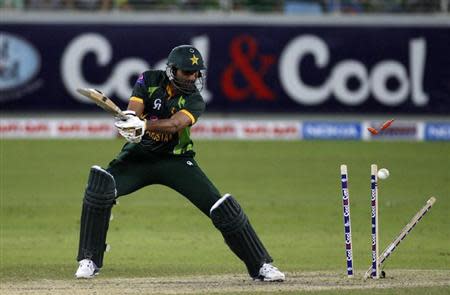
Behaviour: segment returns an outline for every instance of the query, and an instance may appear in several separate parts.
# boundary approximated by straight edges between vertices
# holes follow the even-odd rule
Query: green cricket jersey
[[[205,103],[201,95],[198,91],[191,94],[177,93],[173,94],[169,86],[170,81],[164,71],[155,70],[151,70],[143,73],[137,80],[132,93],[131,101],[137,101],[144,104],[144,110],[143,117],[149,121],[153,121],[161,119],[167,119],[177,112],[181,111],[187,115],[191,120],[191,126],[196,122],[205,109]],[[195,154],[193,150],[193,143],[190,137],[190,127],[186,127],[176,134],[171,134],[147,131],[139,145],[150,151],[167,154],[192,156]]]

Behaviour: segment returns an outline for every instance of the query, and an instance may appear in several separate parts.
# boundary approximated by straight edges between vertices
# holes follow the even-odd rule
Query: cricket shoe
[[[270,264],[266,263],[264,263],[260,269],[259,272],[259,276],[254,280],[258,280],[270,282],[283,282],[285,279],[285,275],[274,266]]]
[[[79,266],[75,274],[76,278],[92,278],[97,275],[99,274],[99,269],[92,260],[88,259],[84,259],[80,261],[79,262]]]

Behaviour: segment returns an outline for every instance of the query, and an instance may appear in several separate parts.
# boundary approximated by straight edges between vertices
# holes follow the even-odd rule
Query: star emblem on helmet
[[[195,56],[195,55],[194,53],[190,59],[192,63],[192,65],[193,65],[197,64],[198,66],[198,62],[199,58]]]

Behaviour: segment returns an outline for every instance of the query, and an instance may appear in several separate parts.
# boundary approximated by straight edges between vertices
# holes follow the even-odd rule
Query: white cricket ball
[[[383,168],[379,170],[378,171],[377,176],[379,177],[377,178],[383,179],[383,180],[388,178],[390,174],[388,169],[384,168]]]

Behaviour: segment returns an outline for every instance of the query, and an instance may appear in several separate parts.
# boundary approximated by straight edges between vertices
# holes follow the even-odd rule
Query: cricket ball
[[[383,180],[388,178],[390,174],[388,169],[384,168],[383,168],[379,170],[378,171],[377,176],[379,177],[377,178],[383,179]]]

